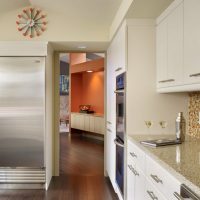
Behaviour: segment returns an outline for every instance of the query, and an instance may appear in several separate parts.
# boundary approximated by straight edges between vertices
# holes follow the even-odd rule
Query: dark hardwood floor
[[[110,179],[104,178],[103,171],[103,161],[104,157],[103,148],[103,144],[94,141],[83,137],[79,134],[72,134],[71,136],[63,132],[60,136],[60,143],[61,147],[60,158],[60,177],[53,177],[48,191],[40,190],[0,190],[0,200],[66,200],[116,200],[117,198],[109,180]]]

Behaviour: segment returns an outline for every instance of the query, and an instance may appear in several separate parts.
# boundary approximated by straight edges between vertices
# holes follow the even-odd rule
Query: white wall
[[[139,20],[139,24],[137,20],[133,20],[136,25],[132,25],[128,27],[128,62],[127,83],[128,81],[127,90],[127,135],[140,134],[175,134],[175,120],[178,112],[183,111],[186,116],[187,111],[188,97],[187,93],[159,94],[156,91],[156,39],[155,28],[154,21],[150,20]],[[168,122],[167,128],[163,131],[158,122],[164,120]],[[144,122],[146,120],[153,120],[153,126],[148,130]]]
[[[108,41],[109,35],[109,28],[99,23],[94,23],[91,21],[87,21],[87,24],[84,20],[84,18],[80,19],[75,19],[67,18],[60,13],[48,12],[47,17],[48,22],[47,29],[42,35],[31,40],[59,41],[66,41],[70,42],[79,41],[96,41],[101,42]],[[12,41],[25,40],[30,40],[30,38],[24,37],[21,32],[17,31],[16,19],[17,21],[17,15],[21,13],[23,8],[21,8],[16,10],[4,13],[0,13],[0,25],[1,29],[0,34],[0,40],[3,41],[8,40]]]
[[[53,153],[54,147],[53,143],[54,131],[54,85],[53,87],[54,82],[52,81],[53,79],[53,71],[54,73],[53,66],[53,51],[50,45],[48,45],[48,55],[46,58],[45,78],[46,96],[45,102],[46,108],[46,114],[45,112],[46,118],[45,130],[46,138],[45,150],[46,166],[46,189],[48,189],[49,184],[51,180],[53,173],[53,158],[54,154]]]

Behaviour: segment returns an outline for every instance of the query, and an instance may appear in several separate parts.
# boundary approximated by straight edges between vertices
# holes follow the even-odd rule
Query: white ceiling
[[[0,0],[0,14],[6,12],[17,9],[23,7],[29,6],[30,4],[31,3],[27,0]]]
[[[159,16],[174,0],[134,0],[134,1],[131,7],[130,7],[126,17],[129,18],[155,18]]]
[[[104,24],[102,25],[110,26],[115,15],[120,5],[122,0],[29,0],[31,3],[33,5],[44,9],[47,13],[50,12],[61,14],[66,17],[71,19],[73,21],[83,20],[88,21],[95,23],[100,23],[100,25]]]

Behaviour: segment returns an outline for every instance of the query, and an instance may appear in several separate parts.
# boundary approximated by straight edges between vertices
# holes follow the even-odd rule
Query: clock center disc
[[[33,27],[35,25],[35,21],[32,19],[30,19],[29,22],[29,27]]]

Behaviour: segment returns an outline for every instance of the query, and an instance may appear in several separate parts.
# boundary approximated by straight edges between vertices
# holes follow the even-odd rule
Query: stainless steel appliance
[[[174,193],[174,196],[179,200],[185,200],[183,199],[192,200],[200,200],[200,197],[194,192],[184,184],[182,184],[181,187],[181,195],[180,195],[176,193]]]
[[[116,92],[115,90],[116,96],[116,138],[114,142],[115,142],[116,146],[116,182],[119,189],[123,198],[124,194],[124,148],[125,128],[125,73],[121,74],[116,77]]]
[[[44,153],[45,141],[45,83],[45,57],[0,57],[0,188],[39,188],[44,187],[45,179],[45,157]]]

